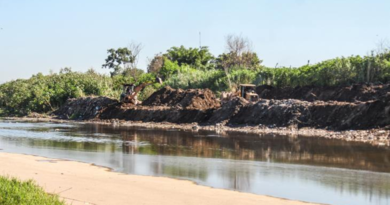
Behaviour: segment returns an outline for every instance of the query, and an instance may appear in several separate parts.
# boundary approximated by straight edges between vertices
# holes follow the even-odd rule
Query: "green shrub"
[[[222,91],[228,88],[226,81],[226,76],[224,72],[220,70],[216,70],[212,69],[203,71],[203,70],[188,69],[171,76],[171,77],[164,82],[165,85],[168,85],[173,88],[191,89],[194,88],[208,88],[214,91]]]
[[[52,111],[64,104],[68,98],[75,98],[92,95],[118,98],[121,88],[113,86],[113,78],[90,71],[84,73],[74,72],[67,70],[58,74],[43,75],[39,73],[26,80],[16,80],[0,85],[0,106],[3,110],[3,115],[25,115],[31,112],[36,112],[43,113]]]
[[[66,205],[63,201],[59,200],[59,196],[45,193],[43,189],[35,184],[33,181],[21,181],[17,179],[13,178],[4,177],[0,176],[0,205]]]

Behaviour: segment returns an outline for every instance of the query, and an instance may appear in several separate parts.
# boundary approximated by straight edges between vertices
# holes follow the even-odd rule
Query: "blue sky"
[[[390,38],[390,1],[386,0],[236,0],[145,0],[141,1],[123,0],[100,1],[96,0],[66,0],[61,1],[37,0],[0,0],[0,83],[19,78],[27,78],[38,72],[48,74],[50,70],[57,72],[61,67],[72,67],[73,70],[84,71],[92,67],[98,71],[108,73],[108,71],[101,68],[105,58],[107,49],[127,46],[132,40],[144,44],[138,65],[144,69],[147,64],[147,57],[152,57],[157,53],[166,51],[170,47],[183,45],[189,47],[199,47],[199,32],[202,32],[202,45],[208,46],[213,54],[217,55],[225,51],[225,36],[229,34],[240,34],[251,39],[254,49],[267,66],[273,66],[277,63],[284,66],[298,66],[306,64],[309,59],[312,63],[340,56],[363,55],[374,49],[379,41]]]

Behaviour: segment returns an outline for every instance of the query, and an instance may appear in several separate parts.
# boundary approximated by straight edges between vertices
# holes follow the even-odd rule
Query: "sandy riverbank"
[[[16,177],[24,180],[33,179],[49,193],[57,193],[70,204],[76,205],[81,204],[102,204],[106,205],[113,204],[157,204],[161,205],[182,204],[222,204],[226,205],[231,204],[246,204],[289,205],[309,205],[310,203],[301,202],[251,194],[219,189],[215,189],[197,185],[189,181],[177,180],[168,178],[147,176],[127,175],[110,171],[105,168],[94,166],[89,164],[71,161],[55,160],[40,157],[16,154],[4,153],[0,152],[0,175]]]

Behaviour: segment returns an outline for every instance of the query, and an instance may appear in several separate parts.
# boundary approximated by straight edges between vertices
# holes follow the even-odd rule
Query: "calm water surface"
[[[74,160],[110,167],[116,171],[131,174],[161,176],[192,180],[199,184],[214,187],[311,202],[340,205],[390,204],[390,149],[386,147],[377,147],[361,143],[311,137],[268,135],[251,135],[239,133],[231,133],[220,135],[210,132],[200,132],[196,133],[173,130],[155,130],[139,128],[130,128],[99,125],[77,124],[20,123],[0,121],[0,151],[5,152],[31,154],[47,157]]]

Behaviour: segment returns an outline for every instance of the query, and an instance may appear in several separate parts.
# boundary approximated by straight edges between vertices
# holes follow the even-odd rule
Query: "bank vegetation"
[[[64,68],[58,73],[53,73],[46,75],[39,73],[28,79],[20,79],[8,82],[0,85],[0,116],[16,116],[25,115],[31,112],[46,113],[56,110],[65,103],[68,98],[76,98],[86,96],[105,96],[113,98],[119,98],[123,83],[131,83],[138,84],[151,81],[156,77],[160,77],[164,81],[163,85],[156,84],[149,86],[140,93],[140,100],[144,100],[161,87],[168,85],[174,88],[188,89],[193,88],[208,88],[218,94],[223,91],[235,91],[240,83],[252,83],[258,85],[269,85],[277,87],[314,86],[333,86],[348,85],[358,83],[387,83],[390,79],[390,50],[382,49],[365,56],[355,56],[335,58],[314,64],[309,63],[300,67],[285,67],[281,66],[269,67],[262,65],[262,61],[252,49],[250,41],[242,36],[229,35],[226,39],[226,52],[216,56],[212,55],[207,47],[193,48],[187,48],[183,46],[170,48],[164,53],[156,54],[149,62],[146,73],[137,67],[139,53],[142,49],[142,45],[134,43],[127,47],[108,50],[108,55],[102,67],[110,69],[111,75],[100,74],[91,69],[86,72],[75,72],[68,68]]]

